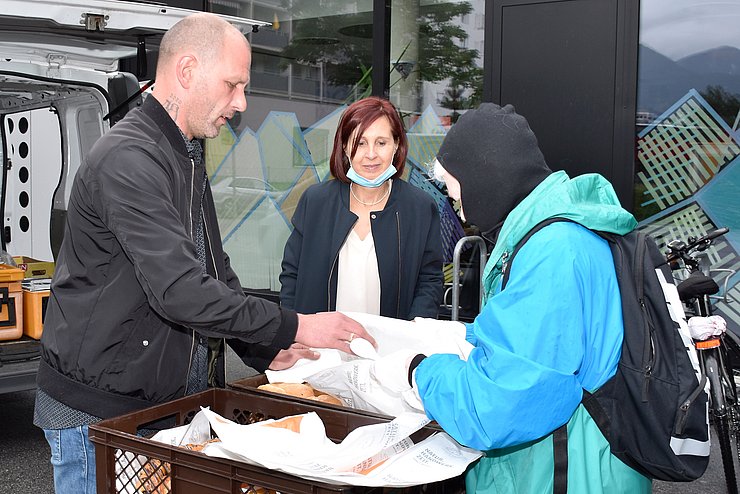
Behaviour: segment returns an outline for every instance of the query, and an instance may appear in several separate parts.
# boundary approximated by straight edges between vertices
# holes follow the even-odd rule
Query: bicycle
[[[692,334],[699,359],[700,370],[707,378],[710,388],[710,408],[711,416],[718,438],[727,488],[730,494],[738,494],[735,457],[733,453],[731,437],[735,437],[735,447],[740,452],[740,405],[735,377],[740,375],[735,370],[740,364],[740,339],[730,331],[722,330],[723,319],[712,319],[713,313],[712,301],[718,298],[727,300],[727,282],[736,271],[712,269],[706,251],[715,239],[727,233],[729,228],[720,228],[700,237],[689,237],[686,242],[679,240],[669,241],[666,259],[672,270],[686,269],[688,276],[677,284],[678,296],[684,304],[687,317],[694,316],[689,318],[689,327],[693,322],[707,330],[702,336]],[[727,273],[722,297],[713,297],[720,292],[720,287],[711,276],[711,272],[723,271]]]

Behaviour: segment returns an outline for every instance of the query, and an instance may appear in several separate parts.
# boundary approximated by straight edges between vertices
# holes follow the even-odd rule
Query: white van
[[[145,75],[156,55],[162,34],[179,20],[194,11],[150,3],[102,0],[3,0],[0,12],[0,158],[3,163],[0,196],[0,248],[14,256],[22,255],[41,260],[54,260],[61,244],[72,180],[84,157],[95,141],[129,110],[141,103],[140,91],[146,83],[133,74],[119,71],[119,61],[125,59]],[[24,336],[22,340],[0,341],[0,393],[34,388],[39,343]],[[245,34],[267,23],[248,19],[223,16]]]

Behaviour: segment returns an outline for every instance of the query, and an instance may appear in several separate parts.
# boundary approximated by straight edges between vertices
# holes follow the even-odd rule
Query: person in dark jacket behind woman
[[[272,367],[288,367],[297,357],[318,358],[294,346],[348,349],[354,336],[370,337],[360,324],[341,314],[302,315],[262,299],[246,296],[222,246],[199,139],[216,137],[228,118],[246,109],[245,88],[249,80],[251,53],[245,36],[215,14],[197,13],[178,21],[164,36],[160,46],[155,89],[147,99],[96,142],[77,174],[70,195],[65,234],[57,262],[43,333],[34,421],[43,430],[50,446],[56,494],[95,492],[95,451],[87,433],[90,424],[224,384],[224,340],[252,365],[261,348],[288,349]]]
[[[408,147],[403,124],[395,107],[384,98],[370,97],[352,103],[343,114],[336,133],[330,163],[331,173],[335,179],[309,187],[301,197],[292,220],[294,229],[286,244],[282,264],[280,302],[283,307],[307,313],[337,310],[354,311],[410,320],[416,317],[436,318],[443,291],[442,248],[439,212],[433,198],[418,188],[398,178],[403,173]]]

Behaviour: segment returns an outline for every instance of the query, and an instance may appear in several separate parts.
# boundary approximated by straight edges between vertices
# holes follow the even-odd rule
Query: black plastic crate
[[[309,400],[292,400],[278,395],[246,389],[239,391],[220,389],[211,389],[206,391],[157,406],[100,422],[90,426],[90,439],[96,446],[97,490],[99,494],[139,493],[171,494],[230,493],[236,494],[261,493],[265,489],[287,494],[312,493],[379,493],[402,492],[447,493],[464,492],[461,478],[410,488],[399,489],[371,488],[323,483],[228,459],[211,457],[199,452],[165,444],[137,435],[155,423],[169,422],[168,427],[188,424],[201,408],[208,406],[213,411],[240,424],[245,424],[315,411],[324,423],[328,437],[339,442],[351,431],[358,427],[390,420],[386,417],[370,415],[332,406],[313,405]],[[420,441],[439,429],[427,426],[411,436],[414,441]]]

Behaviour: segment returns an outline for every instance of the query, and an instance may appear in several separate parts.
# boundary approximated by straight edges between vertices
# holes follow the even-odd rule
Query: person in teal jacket
[[[414,384],[427,415],[463,445],[487,452],[466,475],[466,492],[501,493],[544,493],[553,491],[553,460],[552,431],[567,423],[568,447],[567,487],[569,493],[650,493],[652,482],[611,455],[608,443],[580,402],[584,390],[595,391],[615,373],[621,350],[623,327],[619,289],[609,244],[589,229],[625,234],[637,226],[634,217],[620,206],[610,182],[596,173],[571,178],[563,171],[553,172],[547,165],[527,121],[509,105],[502,107],[486,102],[477,109],[467,111],[449,131],[437,155],[436,175],[446,183],[450,197],[460,201],[460,213],[495,245],[484,272],[485,304],[480,314],[466,328],[466,339],[475,346],[466,361],[446,353],[410,360],[409,384]],[[539,230],[523,246],[510,266],[506,261],[520,240],[538,223],[552,217],[564,217],[574,222],[555,222]],[[505,289],[501,289],[502,271],[510,269]]]

